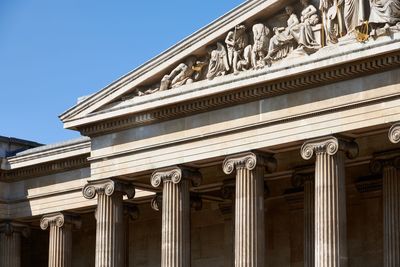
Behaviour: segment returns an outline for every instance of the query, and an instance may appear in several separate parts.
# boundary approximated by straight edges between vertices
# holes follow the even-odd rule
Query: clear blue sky
[[[48,144],[77,137],[77,132],[63,129],[62,123],[58,120],[58,115],[75,104],[78,97],[96,92],[116,79],[130,71],[243,2],[245,0],[158,0],[154,1],[122,0],[0,0],[0,76],[1,104],[0,135],[16,137]]]

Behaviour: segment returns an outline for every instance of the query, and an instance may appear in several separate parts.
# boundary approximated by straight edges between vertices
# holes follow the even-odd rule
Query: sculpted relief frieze
[[[318,8],[307,0],[300,0],[296,7],[287,6],[282,13],[272,18],[261,18],[267,22],[244,23],[237,25],[213,44],[206,47],[204,54],[189,56],[168,73],[166,73],[158,83],[134,89],[134,94],[128,98],[146,95],[175,88],[202,80],[210,80],[221,76],[270,67],[285,58],[300,57],[306,57],[326,47],[357,42],[372,42],[380,36],[389,35],[394,32],[400,31],[400,0],[320,0]]]

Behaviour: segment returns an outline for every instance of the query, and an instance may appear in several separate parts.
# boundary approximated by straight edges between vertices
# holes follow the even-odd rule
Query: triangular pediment
[[[336,45],[319,53],[328,42],[334,43],[338,40],[327,40],[328,36],[324,32],[324,27],[321,23],[321,7],[319,1],[301,4],[290,0],[251,0],[244,3],[131,72],[94,94],[86,98],[60,116],[66,128],[76,129],[99,122],[136,113],[151,110],[196,98],[223,93],[229,90],[235,90],[241,87],[260,84],[268,80],[284,79],[289,75],[295,76],[307,71],[312,72],[315,65],[337,64],[330,60],[334,54],[340,55],[345,49]],[[368,40],[368,32],[364,33],[362,23],[353,37],[362,41]],[[308,4],[313,14],[304,19],[303,16]],[[345,56],[341,60],[350,62],[358,59]],[[297,26],[292,28],[286,27],[296,19]],[[360,51],[365,48],[355,45],[352,49]],[[314,64],[318,60],[326,60],[321,64]],[[288,10],[289,5],[293,7],[292,11]],[[359,58],[366,57],[359,53]],[[306,65],[313,62],[313,67]],[[289,65],[294,67],[287,71]],[[241,34],[246,40],[240,39]],[[233,40],[233,45],[228,44]]]
[[[170,71],[186,58],[192,55],[199,56],[203,55],[207,46],[223,40],[228,32],[237,25],[247,21],[254,21],[264,17],[265,22],[267,18],[271,18],[291,2],[290,0],[252,0],[244,3],[183,40],[149,61],[122,77],[112,83],[96,93],[88,97],[60,115],[60,119],[66,124],[66,128],[75,128],[80,124],[80,120],[92,113],[103,108],[115,100],[122,99],[124,95],[128,95],[138,87],[141,88],[152,84],[156,84],[164,75]]]

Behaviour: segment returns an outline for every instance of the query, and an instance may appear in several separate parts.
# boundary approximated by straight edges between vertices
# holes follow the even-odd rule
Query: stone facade
[[[6,266],[187,267],[211,266],[216,267],[305,266],[394,267],[400,264],[399,204],[400,112],[400,36],[398,0],[387,0],[383,10],[380,2],[370,2],[363,13],[359,5],[368,3],[346,1],[342,7],[326,1],[290,5],[286,0],[252,0],[245,3],[151,61],[95,94],[83,100],[60,116],[66,128],[76,130],[86,137],[46,146],[19,140],[15,146],[10,145],[11,139],[1,139],[0,202],[0,267]],[[370,27],[364,22],[371,16]]]

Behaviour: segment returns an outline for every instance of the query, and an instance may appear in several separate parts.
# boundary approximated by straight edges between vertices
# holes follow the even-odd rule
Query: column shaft
[[[400,266],[400,195],[399,174],[397,169],[393,166],[384,166],[383,173],[383,196],[384,218],[384,267],[391,267]]]
[[[314,208],[315,204],[314,195],[314,184],[311,180],[304,181],[304,267],[314,267],[314,259],[315,255],[314,251],[315,247],[314,243],[315,235],[315,226],[314,228],[315,223]]]
[[[7,234],[3,232],[1,233],[0,234],[0,267],[20,267],[21,265],[21,233],[15,232],[8,234]]]
[[[162,252],[161,267],[186,267],[190,266],[190,205],[189,184],[189,180],[183,180],[178,183],[175,183],[169,180],[164,181],[163,190],[162,219]]]
[[[347,266],[346,213],[346,197],[344,161],[344,153],[339,150],[336,154],[330,155],[325,152],[319,152],[316,157],[315,200],[315,266],[320,267],[339,267]]]
[[[135,194],[135,189],[132,184],[124,181],[109,179],[105,179],[106,180],[92,181],[88,182],[83,189],[82,192],[85,198],[92,199],[97,195],[96,226],[96,239],[95,262],[95,267],[121,267],[124,262],[124,253],[125,255],[123,232],[124,225],[123,210],[123,196],[126,195],[131,200]]]
[[[263,181],[265,166],[257,166],[251,170],[243,166],[237,167],[236,182],[235,207],[235,267],[259,267],[264,266],[265,243],[264,214],[264,179]]]
[[[50,227],[49,242],[49,256],[48,267],[72,267],[72,257],[71,253],[72,247],[72,225],[66,223],[64,226],[60,227],[54,223],[51,223],[49,229]]]
[[[110,196],[100,192],[98,194],[98,205],[96,213],[97,220],[96,235],[96,250],[95,267],[121,267],[124,260],[123,243],[124,242],[123,235],[123,195],[117,192]]]

